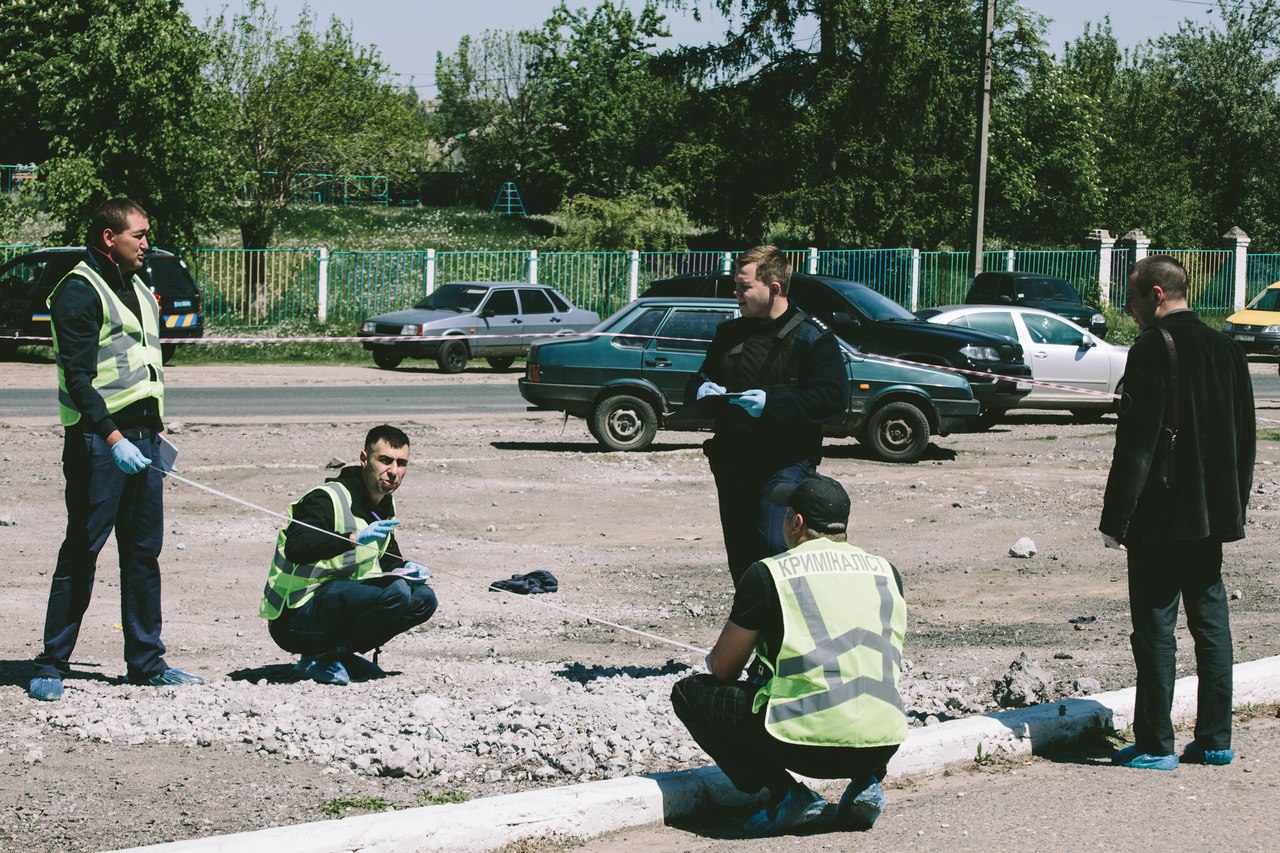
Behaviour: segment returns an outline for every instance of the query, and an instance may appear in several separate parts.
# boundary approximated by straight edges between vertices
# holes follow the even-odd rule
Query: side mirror
[[[496,316],[496,310],[489,308],[485,308],[480,311],[478,316],[485,318],[491,318]]]
[[[997,296],[997,301],[1002,304],[1013,304],[1013,299],[1009,295],[1005,294],[1001,294]]]
[[[1097,343],[1096,339],[1091,334],[1084,334],[1078,344],[1078,348],[1085,349],[1096,347]]]
[[[858,318],[847,312],[835,312],[830,315],[832,325],[837,328],[844,326],[857,328],[862,324]]]

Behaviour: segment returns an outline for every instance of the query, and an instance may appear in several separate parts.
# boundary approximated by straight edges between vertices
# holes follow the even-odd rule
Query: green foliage
[[[245,248],[266,248],[274,233],[280,212],[293,202],[293,187],[299,174],[379,174],[399,179],[421,168],[428,161],[424,140],[426,123],[413,95],[408,96],[379,81],[385,69],[375,50],[355,44],[348,27],[335,17],[325,32],[316,32],[307,9],[288,36],[279,30],[274,14],[259,0],[250,0],[243,13],[214,23],[211,79],[220,95],[220,125],[244,199],[235,212]]]
[[[691,224],[687,216],[677,208],[659,205],[651,199],[638,195],[627,195],[615,198],[600,198],[579,194],[567,198],[556,212],[557,228],[554,240],[555,248],[568,251],[591,251],[633,249],[645,251],[667,251],[687,248],[686,237],[691,230]]]
[[[193,246],[198,228],[209,220],[227,168],[221,146],[215,144],[211,92],[201,72],[208,57],[207,42],[176,4],[163,0],[139,0],[131,5],[95,4],[80,33],[59,35],[57,56],[37,70],[40,126],[48,133],[49,158],[39,166],[38,185],[49,215],[65,224],[55,240],[83,243],[87,218],[98,202],[123,194],[139,201],[152,217],[153,241],[166,245]]]
[[[447,788],[432,792],[422,791],[417,798],[418,806],[425,806],[462,803],[468,801],[469,797],[463,792],[453,789]]]
[[[385,811],[393,808],[389,802],[379,797],[364,796],[360,797],[343,797],[330,800],[320,806],[319,811],[324,814],[335,817],[343,817],[349,810],[371,811]]]
[[[984,749],[984,746],[980,741],[977,746],[974,762],[976,766],[988,766],[995,763],[995,757]]]

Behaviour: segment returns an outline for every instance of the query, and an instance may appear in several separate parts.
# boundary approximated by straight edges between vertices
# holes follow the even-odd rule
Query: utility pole
[[[987,155],[993,69],[993,51],[995,8],[996,0],[981,0],[984,6],[984,22],[982,44],[982,64],[978,94],[979,111],[975,152],[975,179],[973,201],[973,249],[970,268],[971,276],[977,276],[983,269],[983,254]]]

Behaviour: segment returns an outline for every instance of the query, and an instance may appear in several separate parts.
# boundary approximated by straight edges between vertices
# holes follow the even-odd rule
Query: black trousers
[[[1212,540],[1127,544],[1130,605],[1133,628],[1131,641],[1137,672],[1134,730],[1136,746],[1143,752],[1162,756],[1176,752],[1171,712],[1176,672],[1176,643],[1173,633],[1177,622],[1179,597],[1184,601],[1188,626],[1194,643],[1198,683],[1195,741],[1204,749],[1228,749],[1231,741],[1233,650],[1226,597],[1221,577],[1222,543]]]
[[[779,741],[767,733],[764,726],[765,709],[754,715],[751,708],[757,687],[747,682],[724,683],[707,673],[685,677],[672,688],[673,710],[695,740],[740,791],[754,793],[766,787],[789,770],[811,778],[832,779],[851,779],[873,774],[881,781],[885,776],[888,762],[898,749],[898,745],[864,748],[799,745]]]
[[[298,608],[286,608],[279,617],[269,623],[269,631],[274,641],[285,651],[307,656],[361,653],[381,646],[394,637],[428,620],[437,608],[437,597],[428,585],[411,585],[401,577],[381,576],[358,581],[338,579],[323,582],[309,600]]]
[[[728,564],[734,585],[754,562],[788,550],[782,534],[786,508],[772,503],[772,491],[778,484],[799,482],[814,471],[814,466],[807,460],[781,467],[765,466],[737,455],[714,453],[709,458],[711,470],[716,484],[720,518]]]
[[[131,678],[149,678],[167,669],[162,641],[161,580],[158,559],[163,543],[163,475],[151,467],[135,475],[126,475],[117,468],[106,440],[74,426],[65,431],[62,463],[66,486],[67,527],[51,583],[44,630],[42,652],[35,660],[36,677],[60,677],[69,670],[69,663],[93,590],[98,555],[114,528],[119,559],[121,588],[121,623],[127,672]],[[124,433],[149,459],[158,459],[158,438],[151,430],[129,429]]]

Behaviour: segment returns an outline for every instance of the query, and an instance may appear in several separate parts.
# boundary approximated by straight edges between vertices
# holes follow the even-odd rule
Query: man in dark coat
[[[1181,595],[1194,642],[1199,680],[1195,740],[1183,751],[1182,760],[1218,764],[1231,762],[1232,648],[1222,570],[1222,543],[1243,539],[1247,500],[1252,487],[1256,434],[1253,394],[1246,357],[1241,347],[1227,336],[1204,325],[1187,304],[1187,271],[1171,256],[1152,256],[1136,263],[1128,277],[1126,309],[1143,331],[1129,352],[1114,453],[1099,527],[1107,547],[1127,549],[1133,651],[1138,674],[1133,724],[1135,744],[1117,752],[1113,761],[1131,767],[1168,770],[1177,767],[1171,713],[1176,668],[1174,631]],[[1171,447],[1160,435],[1171,420],[1170,400],[1177,396],[1177,435]],[[1176,354],[1176,369],[1164,335],[1167,330]]]

